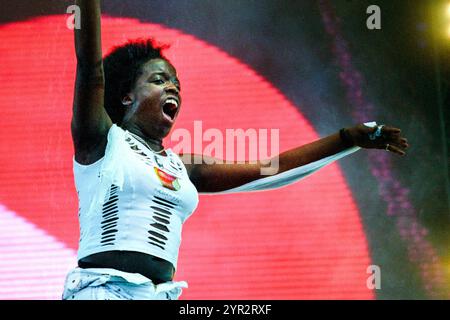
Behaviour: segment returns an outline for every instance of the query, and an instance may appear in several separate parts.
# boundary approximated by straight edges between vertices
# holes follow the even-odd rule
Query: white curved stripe
[[[9,209],[0,204],[0,300],[9,299],[21,300],[26,299],[40,300],[49,299],[61,299],[64,281],[67,272],[76,265],[76,251],[66,247],[66,245],[48,234],[44,231]]]

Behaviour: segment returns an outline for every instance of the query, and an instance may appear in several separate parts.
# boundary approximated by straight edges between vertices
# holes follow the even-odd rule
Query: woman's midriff
[[[175,269],[171,263],[163,259],[143,253],[130,251],[108,251],[91,255],[78,261],[78,266],[81,268],[110,268],[131,273],[139,273],[152,280],[156,284],[157,284],[173,280]]]

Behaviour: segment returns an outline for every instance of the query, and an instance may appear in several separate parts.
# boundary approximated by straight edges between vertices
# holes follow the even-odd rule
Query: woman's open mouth
[[[162,112],[164,117],[171,122],[173,122],[178,112],[179,104],[179,102],[174,98],[168,98],[164,103],[162,108]]]

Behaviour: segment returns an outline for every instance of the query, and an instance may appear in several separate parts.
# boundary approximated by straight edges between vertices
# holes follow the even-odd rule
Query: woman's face
[[[124,122],[128,123],[133,122],[139,126],[148,136],[156,138],[162,138],[168,135],[178,115],[181,106],[180,85],[175,68],[164,59],[152,59],[142,66],[140,75],[137,79],[134,89],[128,96],[129,105],[125,113]]]

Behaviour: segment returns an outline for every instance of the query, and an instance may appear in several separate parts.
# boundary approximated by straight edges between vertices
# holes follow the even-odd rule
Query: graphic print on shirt
[[[177,191],[181,188],[179,178],[175,175],[183,173],[183,166],[177,161],[175,161],[174,156],[171,152],[167,152],[166,158],[155,154],[147,153],[146,149],[142,146],[138,144],[134,137],[128,136],[125,140],[129,145],[131,149],[138,157],[142,161],[147,165],[150,172],[162,186],[161,190],[156,189],[154,192],[160,194],[152,196],[152,205],[148,207],[151,211],[152,222],[148,226],[148,243],[161,249],[166,250],[167,243],[169,239],[169,235],[171,226],[171,219],[173,219],[173,214],[172,210],[177,206],[177,201],[173,202],[177,197],[173,195],[169,195],[169,199],[167,199],[168,194],[162,190],[168,190]],[[170,200],[170,197],[175,198]]]
[[[101,242],[102,246],[114,245],[115,238],[118,231],[117,227],[118,213],[118,199],[119,201],[118,192],[118,186],[114,185],[111,185],[109,196],[108,200],[103,204],[102,209],[102,216],[101,229],[102,227]]]
[[[169,233],[170,220],[172,215],[171,209],[175,207],[174,203],[168,200],[162,198],[158,196],[154,195],[152,200],[153,204],[150,208],[152,209],[153,213],[152,218],[156,221],[150,224],[149,237],[149,243],[160,248],[164,250],[164,247],[168,239],[163,233]]]
[[[179,183],[177,178],[167,173],[156,167],[154,167],[154,170],[159,180],[164,187],[170,189],[174,191],[178,191],[181,187]]]
[[[146,153],[142,151],[139,147],[131,138],[127,136],[126,141],[130,146],[130,147],[139,157],[143,161],[152,168],[161,184],[164,187],[174,191],[178,191],[181,187],[177,177],[172,174],[167,172],[168,171],[164,166],[162,159],[155,155],[153,155],[153,159],[149,157]],[[173,158],[172,159],[172,154],[168,154],[165,160],[168,161],[170,168],[171,169],[176,172],[181,172],[182,168],[180,164],[175,162]]]

